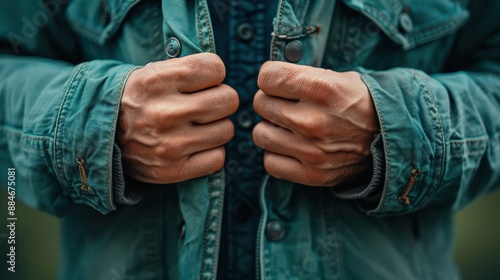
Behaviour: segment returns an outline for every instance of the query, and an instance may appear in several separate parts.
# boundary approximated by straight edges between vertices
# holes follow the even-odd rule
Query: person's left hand
[[[254,110],[266,120],[257,124],[253,131],[253,139],[256,145],[265,149],[264,162],[266,171],[275,177],[310,186],[335,186],[353,179],[358,175],[368,170],[372,163],[370,145],[379,129],[378,119],[371,96],[366,86],[356,72],[339,73],[334,71],[282,62],[267,62],[261,67],[258,80],[259,89],[254,99]]]

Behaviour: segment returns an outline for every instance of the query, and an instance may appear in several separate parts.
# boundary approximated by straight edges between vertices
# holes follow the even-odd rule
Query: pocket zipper
[[[409,205],[410,203],[410,199],[408,196],[408,195],[412,189],[416,182],[416,180],[421,171],[417,169],[413,169],[412,172],[412,174],[407,183],[402,193],[398,198],[398,202],[403,203],[406,205]]]

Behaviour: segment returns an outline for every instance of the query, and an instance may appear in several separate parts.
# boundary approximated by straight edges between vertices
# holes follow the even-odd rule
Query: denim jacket
[[[289,42],[299,40],[305,51],[297,63],[341,71],[354,70],[360,73],[373,98],[381,127],[374,165],[384,171],[378,177],[382,197],[373,204],[364,201],[336,188],[312,188],[265,176],[259,194],[262,213],[257,240],[256,272],[259,279],[457,279],[459,275],[452,258],[454,241],[453,214],[480,195],[498,188],[500,183],[500,22],[498,1],[424,0],[280,0],[277,9],[269,56],[273,60],[287,60],[284,51]],[[110,279],[117,270],[140,279],[215,279],[217,271],[225,181],[224,169],[210,176],[166,186],[140,185],[145,190],[136,205],[124,190],[119,151],[114,143],[119,106],[124,86],[131,71],[147,62],[169,59],[164,48],[167,38],[174,37],[181,42],[180,57],[201,52],[216,52],[207,0],[171,1],[133,0],[53,0],[41,2],[21,0],[0,2],[0,167],[0,184],[7,185],[7,168],[16,167],[16,196],[30,206],[61,217],[63,234],[60,278],[65,279]],[[277,228],[269,225],[278,225],[279,235],[269,238]]]

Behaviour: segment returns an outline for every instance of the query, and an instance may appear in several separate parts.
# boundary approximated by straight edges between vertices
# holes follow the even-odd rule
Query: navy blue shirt
[[[218,277],[220,279],[255,279],[256,247],[257,230],[260,217],[260,208],[258,198],[259,189],[265,173],[263,165],[263,151],[254,145],[252,138],[252,129],[261,119],[255,112],[253,108],[253,98],[258,89],[257,80],[260,67],[269,57],[269,51],[272,29],[272,21],[275,15],[277,1],[259,0],[255,1],[241,0],[238,1],[209,1],[209,7],[213,25],[216,48],[216,52],[224,61],[226,68],[226,78],[224,82],[234,88],[238,93],[240,100],[240,105],[238,110],[231,118],[235,126],[235,135],[232,141],[226,145],[226,186]]]

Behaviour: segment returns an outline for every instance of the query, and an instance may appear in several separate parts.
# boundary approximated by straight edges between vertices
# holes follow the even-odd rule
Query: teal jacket
[[[298,63],[340,71],[359,71],[373,98],[381,126],[380,157],[374,157],[374,165],[384,170],[380,176],[380,199],[374,203],[352,198],[346,190],[307,187],[267,176],[263,178],[260,193],[261,218],[257,241],[257,276],[262,279],[457,279],[459,275],[452,258],[454,241],[453,214],[479,196],[500,186],[500,32],[500,1],[432,0],[385,1],[381,0],[281,0],[277,7],[269,59],[286,61],[283,48],[292,40],[300,40],[305,52]],[[36,1],[20,0],[0,2],[0,183],[6,185],[8,167],[16,167],[16,197],[30,206],[62,217],[62,255],[60,277],[64,279],[110,279],[118,272],[141,279],[215,279],[217,271],[225,181],[224,170],[206,177],[167,186],[142,185],[141,198],[131,197],[128,185],[124,191],[119,151],[114,140],[121,96],[128,76],[133,69],[152,61],[168,59],[163,46],[169,37],[176,37],[181,43],[181,56],[202,52],[216,52],[207,1],[65,0]],[[270,221],[279,222],[285,235],[270,239],[266,234]]]

